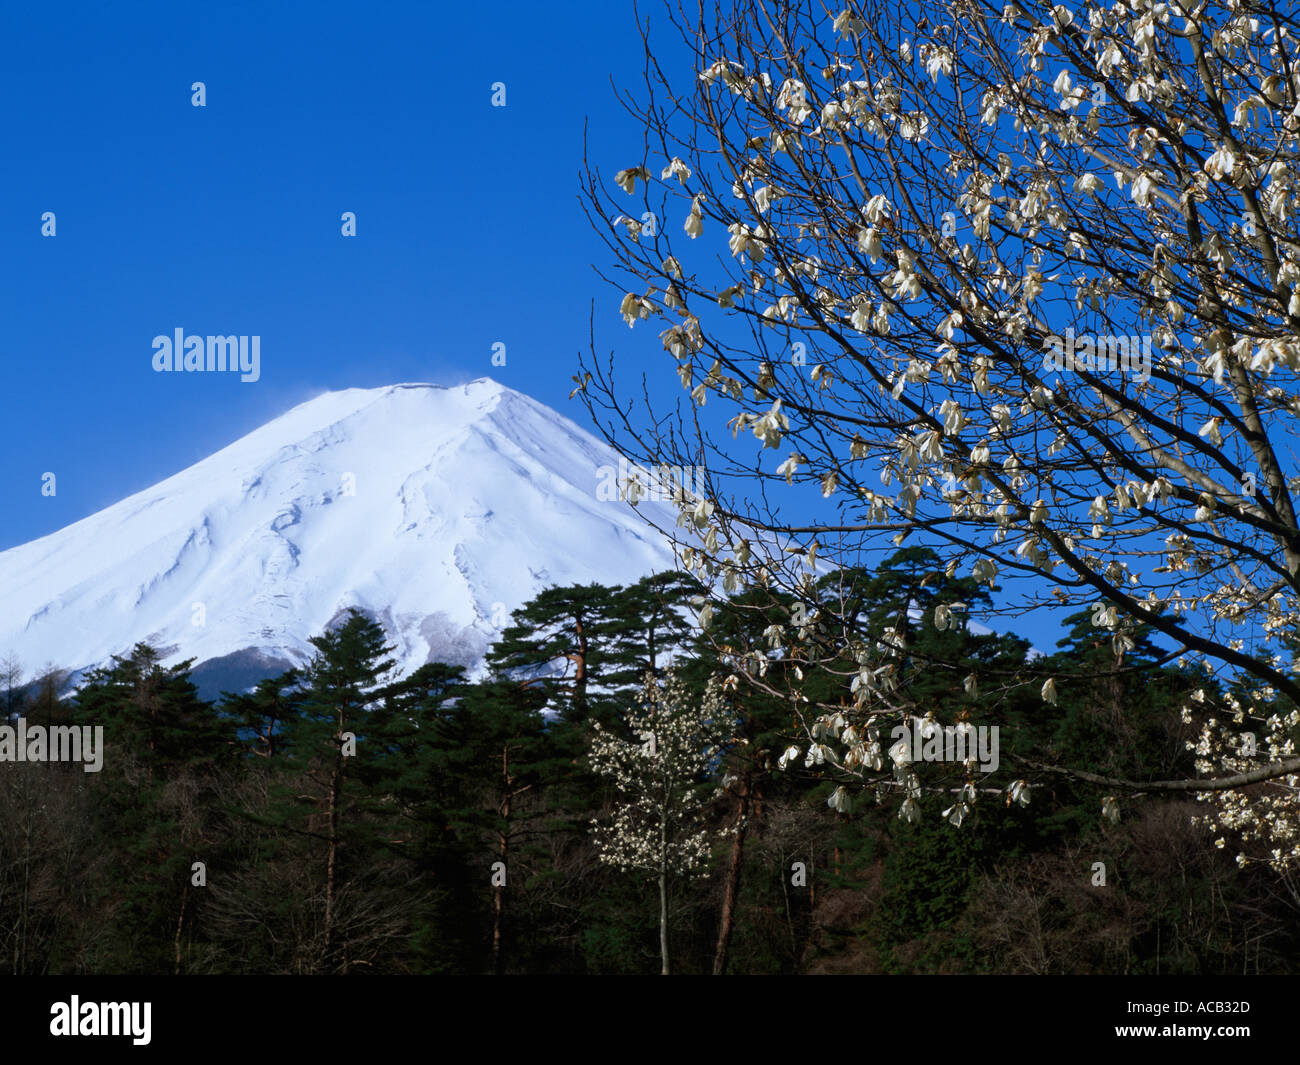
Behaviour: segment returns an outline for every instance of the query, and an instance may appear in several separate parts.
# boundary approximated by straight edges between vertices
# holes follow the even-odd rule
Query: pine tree
[[[716,976],[726,973],[739,900],[746,844],[752,830],[761,829],[765,801],[774,788],[795,796],[802,793],[801,783],[782,773],[774,779],[778,755],[795,739],[789,703],[751,686],[735,686],[726,694],[736,726],[719,765],[719,798],[730,808],[724,813],[730,823],[723,836],[728,845],[712,971]],[[681,672],[696,693],[703,693],[711,676],[727,672],[743,655],[766,655],[771,649],[764,633],[775,612],[785,621],[793,614],[790,598],[751,590],[727,600],[712,615],[706,640],[697,641],[695,657],[682,664]],[[788,668],[780,661],[767,662],[768,679],[774,681]]]
[[[465,972],[480,967],[486,915],[482,900],[483,848],[479,836],[482,825],[478,801],[484,762],[473,726],[465,709],[466,684],[462,667],[430,662],[390,688],[367,722],[365,755],[355,768],[376,817],[385,806],[388,819],[382,823],[381,846],[408,863],[419,893],[409,902],[413,964],[430,972]]]
[[[506,899],[523,891],[523,870],[529,856],[522,848],[540,819],[549,816],[540,793],[559,772],[542,713],[542,693],[508,682],[489,680],[470,688],[457,712],[464,714],[481,774],[483,825],[489,835],[492,858],[492,916],[490,972],[504,973],[506,960],[507,922]]]
[[[113,666],[90,671],[76,695],[77,716],[85,724],[104,726],[107,747],[134,752],[145,769],[150,782],[160,782],[177,770],[187,766],[210,765],[220,759],[234,756],[234,740],[213,705],[200,699],[188,676],[193,659],[164,668],[159,651],[142,642],[125,658],[115,656]]]
[[[300,711],[301,701],[298,690],[301,680],[300,672],[292,669],[282,674],[261,680],[250,693],[223,693],[222,711],[237,724],[250,752],[259,757],[272,758],[285,753],[286,732]]]
[[[295,755],[291,787],[295,798],[285,822],[323,844],[323,907],[319,963],[334,971],[347,972],[351,961],[346,942],[340,943],[338,905],[341,887],[349,870],[343,864],[348,844],[361,835],[355,823],[360,788],[350,765],[365,747],[370,711],[381,704],[386,692],[384,682],[393,665],[382,628],[353,608],[338,627],[310,640],[317,652],[303,671],[300,712],[286,738]]]
[[[691,602],[703,592],[703,586],[695,577],[675,571],[666,571],[645,577],[631,585],[617,590],[614,596],[608,630],[611,638],[608,656],[611,665],[604,679],[607,687],[634,690],[641,685],[647,672],[657,673],[665,656],[689,654],[697,638]]]
[[[521,607],[486,658],[492,674],[528,687],[539,687],[548,694],[550,708],[571,722],[582,723],[592,716],[601,719],[609,715],[613,700],[598,689],[615,659],[614,648],[620,589],[595,584],[548,588]]]
[[[139,643],[128,657],[114,659],[113,665],[92,671],[76,694],[73,713],[78,724],[104,728],[104,768],[89,785],[96,793],[94,808],[98,829],[110,843],[113,866],[122,871],[124,882],[100,889],[116,898],[114,918],[107,929],[108,947],[124,971],[181,972],[188,945],[201,938],[198,912],[201,899],[190,889],[194,861],[219,862],[224,847],[226,810],[217,797],[217,781],[238,759],[235,734],[212,705],[200,699],[189,677],[190,661],[163,667],[158,650]]]

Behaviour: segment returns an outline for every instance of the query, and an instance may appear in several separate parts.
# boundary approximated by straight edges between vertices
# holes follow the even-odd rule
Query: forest
[[[103,726],[103,770],[50,761],[0,764],[0,970],[24,974],[643,974],[1006,973],[1220,974],[1293,972],[1298,949],[1298,886],[1266,863],[1238,866],[1234,844],[1216,838],[1193,794],[1125,795],[1118,803],[1085,777],[1144,781],[1193,776],[1199,721],[1179,708],[1206,679],[1174,664],[1142,627],[1121,658],[1083,612],[1051,654],[972,624],[948,624],[941,604],[962,601],[976,620],[992,593],[969,578],[952,577],[928,548],[903,548],[874,570],[837,571],[820,579],[810,604],[746,591],[716,605],[704,630],[694,616],[701,588],[686,575],[666,572],[623,587],[549,587],[516,612],[476,674],[437,661],[394,678],[383,628],[355,609],[314,639],[310,662],[247,690],[204,702],[188,675],[193,662],[164,666],[161,650],[142,644],[70,686],[57,669],[28,679],[10,662],[4,692],[9,721]],[[820,594],[851,604],[837,614],[866,632],[902,631],[901,686],[938,721],[998,729],[999,767],[989,774],[969,760],[938,764],[923,795],[896,750],[851,774],[806,732],[781,672],[798,668],[772,642],[770,625],[815,611]],[[843,704],[849,730],[855,664],[835,662],[833,653],[798,689],[821,704]],[[766,664],[764,683],[736,683],[733,662],[757,650]],[[974,672],[1003,682],[983,689],[966,682]],[[879,722],[877,751],[889,746],[889,721]],[[1042,697],[1042,677],[1055,677],[1055,702]]]

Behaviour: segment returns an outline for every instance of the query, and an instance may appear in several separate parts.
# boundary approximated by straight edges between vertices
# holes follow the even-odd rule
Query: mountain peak
[[[323,393],[286,412],[193,466],[49,536],[0,553],[0,590],[9,608],[0,620],[0,652],[14,652],[30,669],[49,663],[73,670],[101,664],[144,639],[164,649],[168,662],[191,657],[203,663],[240,655],[267,662],[299,664],[312,652],[308,640],[348,607],[360,608],[385,626],[403,672],[432,659],[474,666],[513,610],[549,584],[627,582],[672,565],[672,550],[626,503],[598,499],[599,467],[618,464],[618,455],[569,419],[486,376],[463,384],[404,383]],[[640,511],[668,505],[641,502]]]
[[[459,385],[442,385],[426,382],[405,382],[366,388],[358,387],[324,392],[297,405],[267,424],[266,428],[283,420],[293,424],[315,422],[321,417],[341,420],[356,414],[375,404],[419,397],[432,400],[479,402],[505,394],[522,395],[489,377],[482,377]]]

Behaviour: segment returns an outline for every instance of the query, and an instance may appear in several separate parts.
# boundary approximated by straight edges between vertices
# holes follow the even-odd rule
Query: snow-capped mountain
[[[359,607],[385,627],[402,673],[432,659],[471,665],[478,662],[511,612],[547,585],[598,582],[619,585],[673,565],[671,548],[626,502],[598,498],[598,469],[618,465],[618,455],[566,417],[490,379],[456,387],[410,384],[329,393],[302,404],[186,470],[51,535],[0,553],[0,652],[13,652],[30,672],[48,663],[76,671],[102,663],[145,639],[164,650],[168,660],[197,659],[195,678],[209,694],[218,675],[224,686],[241,686],[310,656],[308,637],[319,633],[349,607]],[[671,528],[676,514],[670,503],[644,500],[638,506]]]

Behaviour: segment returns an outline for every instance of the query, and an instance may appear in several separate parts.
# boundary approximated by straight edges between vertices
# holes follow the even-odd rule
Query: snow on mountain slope
[[[671,549],[626,502],[597,500],[597,468],[618,463],[617,453],[558,413],[487,378],[457,388],[410,384],[328,393],[299,406],[184,471],[49,536],[0,553],[0,652],[14,652],[29,672],[48,663],[76,670],[105,662],[145,639],[166,650],[169,661],[253,654],[254,661],[302,663],[312,650],[307,641],[352,605],[364,610],[386,627],[402,673],[432,659],[472,665],[485,652],[506,615],[549,584],[625,583],[672,565]],[[670,504],[643,500],[637,509],[657,512],[670,527],[676,515]]]

